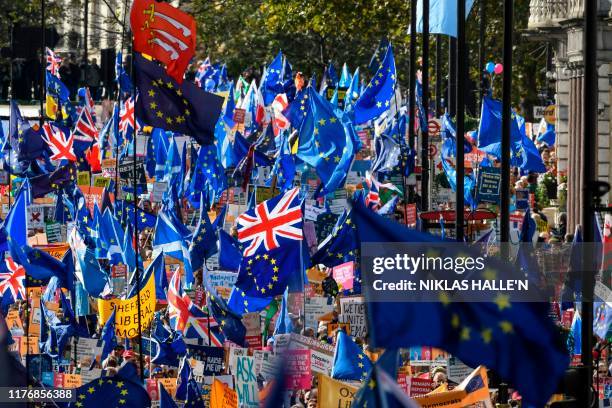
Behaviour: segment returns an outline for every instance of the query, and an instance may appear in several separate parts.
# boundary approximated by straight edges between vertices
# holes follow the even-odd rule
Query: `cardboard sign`
[[[407,204],[406,212],[406,216],[407,218],[406,223],[407,225],[412,226],[416,225],[417,221],[417,208],[415,203],[411,204]]]
[[[27,207],[27,217],[28,221],[27,224],[29,229],[36,228],[45,228],[44,211],[44,206],[35,206],[31,205]]]
[[[481,167],[479,171],[477,188],[478,194],[478,201],[487,203],[498,204],[500,197],[501,169],[494,167]]]
[[[354,262],[350,261],[333,267],[333,272],[332,272],[334,280],[338,283],[340,290],[349,290],[353,289],[354,277]]]
[[[177,378],[161,378],[157,379],[157,381],[162,384],[171,397],[175,397],[177,385]]]
[[[236,390],[238,395],[238,399],[241,405],[246,408],[259,408],[259,400],[257,379],[254,368],[254,358],[247,356],[238,356],[236,359],[235,366]]]
[[[63,387],[66,388],[77,388],[81,386],[82,384],[82,379],[80,374],[66,374],[66,372],[63,376]]]
[[[238,396],[236,391],[226,384],[216,379],[211,386],[209,403],[210,408],[238,408]]]
[[[332,336],[335,332],[335,331],[339,329],[343,329],[346,333],[350,335],[350,323],[343,323],[339,322],[341,323],[329,323],[327,324],[328,332],[328,336]]]
[[[77,174],[77,184],[82,185],[90,185],[91,183],[90,177],[90,173],[87,171],[79,171]]]
[[[29,354],[40,354],[39,347],[39,336],[30,336],[28,337],[24,336],[20,337],[20,346],[19,350],[22,356]]]
[[[320,407],[342,407],[340,408],[350,407],[358,388],[340,381],[335,380],[326,375],[319,375],[318,382],[318,401]]]
[[[350,325],[352,336],[365,338],[367,333],[367,325],[365,315],[365,302],[363,297],[359,296],[360,297],[348,297],[340,299],[341,313],[341,322],[350,323]]]
[[[47,243],[58,243],[62,241],[62,230],[60,222],[49,222],[51,223],[46,223],[45,227],[45,231],[47,238]]]
[[[116,309],[115,322],[115,332],[118,337],[126,338],[135,338],[138,334],[139,316],[141,321],[141,326],[143,330],[149,326],[153,318],[156,303],[155,284],[154,274],[151,275],[148,281],[140,291],[140,317],[138,313],[138,296],[137,294],[127,299],[112,299],[108,300],[98,299],[99,322],[102,326],[108,319],[112,313],[113,309]]]
[[[294,390],[303,390],[310,389],[311,383],[311,355],[309,350],[301,349],[288,350],[285,363],[287,366],[286,383],[287,389]]]
[[[426,378],[408,377],[407,380],[409,392],[409,396],[413,397],[427,394],[432,391],[432,386],[433,380]]]

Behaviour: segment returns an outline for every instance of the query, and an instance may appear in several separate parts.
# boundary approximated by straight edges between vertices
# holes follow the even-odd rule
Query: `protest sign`
[[[238,395],[238,399],[241,405],[246,408],[259,408],[259,400],[257,380],[254,368],[254,358],[247,356],[237,356],[235,363],[236,390]]]
[[[82,379],[80,374],[64,374],[63,379],[63,387],[66,388],[77,388],[81,386],[82,384]]]
[[[455,357],[449,356],[447,364],[447,376],[448,380],[455,383],[459,383],[469,375],[473,370],[473,369],[466,365]]]
[[[218,347],[197,345],[189,344],[187,347],[191,357],[198,361],[202,362],[202,373],[199,375],[205,376],[222,374],[224,357],[225,356],[223,347]]]
[[[341,313],[341,322],[350,323],[351,335],[355,337],[366,337],[367,331],[367,327],[365,315],[365,303],[364,298],[359,296],[360,297],[348,297],[340,299]]]
[[[333,364],[333,355],[328,354],[318,351],[314,350],[310,350],[311,354],[311,372],[318,373],[326,375],[330,375]]]
[[[340,290],[349,290],[353,289],[354,271],[354,262],[350,261],[333,267],[333,276],[334,280],[338,283]]]
[[[18,336],[23,335],[24,331],[23,324],[21,319],[17,310],[10,310],[6,317],[6,321],[7,327],[10,331],[13,336]]]
[[[328,336],[332,336],[335,332],[336,330],[341,329],[347,334],[351,335],[350,327],[350,323],[341,323],[343,322],[335,323],[331,323],[331,322],[327,324],[328,332]]]
[[[62,241],[62,230],[60,222],[50,222],[45,224],[45,231],[48,243],[58,243]]]
[[[117,336],[125,338],[133,338],[137,336],[139,332],[138,296],[140,299],[140,313],[141,327],[143,330],[149,326],[153,318],[156,302],[154,274],[151,274],[148,281],[140,291],[140,297],[136,294],[128,299],[112,299],[108,300],[98,299],[99,321],[101,326],[105,323],[112,313],[113,309],[116,309],[115,322],[115,332]]]
[[[45,228],[44,215],[44,206],[37,206],[31,205],[27,207],[27,221],[28,219],[27,225],[29,229],[38,228]]]
[[[157,379],[153,378],[148,378],[150,379],[145,379],[145,386],[146,390],[150,397],[152,401],[158,401],[159,399],[159,392]]]
[[[70,245],[66,243],[61,243],[57,244],[53,244],[37,246],[35,247],[47,253],[55,258],[55,259],[60,260],[63,258],[68,249],[70,249]]]
[[[432,379],[427,378],[409,377],[407,380],[408,388],[409,392],[409,396],[413,397],[428,394],[432,389],[432,383],[433,383]]]
[[[166,390],[170,395],[170,396],[174,397],[176,393],[177,383],[177,378],[160,378],[159,377],[158,382],[162,384]]]
[[[480,167],[478,175],[478,182],[477,187],[478,201],[488,203],[496,204],[499,202],[501,177],[501,169],[493,167]]]
[[[305,323],[306,327],[317,328],[318,324],[318,319],[322,316],[332,311],[333,311],[334,306],[332,302],[332,298],[330,298],[323,296],[313,296],[315,297],[306,298],[304,299],[305,319]]]
[[[215,379],[211,387],[210,396],[210,408],[238,408],[238,397],[237,392],[230,387],[226,384],[216,379]]]
[[[246,332],[245,339],[249,347],[249,348],[262,347],[261,328],[261,321],[259,313],[248,313],[242,316],[242,322],[246,328]]]
[[[235,347],[230,347],[228,366],[232,370],[233,370],[236,364],[236,358],[240,356],[247,356],[248,354],[248,350],[247,348]]]
[[[266,381],[274,377],[277,369],[278,356],[273,354],[269,351],[261,350],[253,350],[253,356],[255,360],[255,371],[256,375],[261,375]]]
[[[287,367],[286,382],[287,389],[294,390],[301,390],[309,389],[311,385],[311,368],[310,351],[305,349],[291,349],[287,351],[285,363]]]
[[[340,381],[335,380],[326,375],[319,375],[318,382],[318,401],[320,407],[337,407],[341,408],[350,407],[358,388],[352,386]]]
[[[485,401],[490,403],[490,399],[486,369],[482,366],[479,366],[453,390],[449,391],[432,392],[422,396],[416,396],[415,400],[422,408],[436,408],[440,407],[449,408],[459,408],[469,406],[478,402]]]

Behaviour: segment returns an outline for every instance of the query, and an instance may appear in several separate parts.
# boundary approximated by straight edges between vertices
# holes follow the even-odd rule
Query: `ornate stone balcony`
[[[577,3],[582,4],[582,0],[530,0],[530,14],[528,22],[528,29],[539,29],[554,28],[559,26],[559,22],[567,18],[568,6],[572,3]]]

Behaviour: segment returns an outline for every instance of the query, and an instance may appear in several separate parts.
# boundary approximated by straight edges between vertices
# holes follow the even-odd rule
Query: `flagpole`
[[[584,83],[583,119],[582,123],[584,139],[582,175],[582,190],[583,206],[582,217],[583,241],[588,245],[594,242],[594,211],[595,199],[593,183],[596,179],[596,163],[598,120],[598,86],[597,57],[597,23],[598,2],[594,0],[585,0],[583,45]],[[582,321],[588,323],[593,321],[593,300],[595,279],[592,261],[595,255],[583,256],[583,264],[582,285],[583,289],[582,300]],[[593,379],[591,374],[593,367],[592,347],[593,343],[593,324],[582,324],[581,359],[586,375],[586,389],[590,391],[592,387]],[[586,405],[590,406],[594,395],[588,391]]]
[[[135,240],[135,262],[136,284],[138,320],[139,361],[140,367],[140,375],[141,381],[144,381],[144,366],[142,338],[141,299],[140,293],[141,283],[141,276],[138,259],[139,255],[138,233],[139,235],[138,224],[139,220],[137,214],[138,209],[137,194],[137,174],[136,167],[137,153],[136,155],[137,147],[136,120],[135,113],[136,93],[134,77],[134,59],[135,55],[133,42],[132,41],[131,54],[131,67],[130,71],[132,86],[132,96],[134,100],[134,107],[132,115],[134,127],[133,128],[133,150],[132,154],[133,162],[133,190],[134,220],[135,218],[134,226],[135,230],[134,234]]]
[[[40,8],[41,16],[41,49],[40,53],[41,59],[41,73],[40,92],[39,96],[40,108],[39,125],[42,129],[44,119],[44,115],[43,111],[44,107],[45,87],[46,74],[45,51],[45,42],[46,44],[45,31],[46,28],[45,23],[45,0],[41,0],[41,10]]]
[[[409,77],[409,89],[408,112],[408,144],[411,155],[415,152],[415,116],[416,98],[415,94],[416,76],[416,2],[412,0],[410,10],[410,38]],[[407,208],[405,208],[405,219],[407,224]],[[403,206],[407,206],[406,200]]]
[[[504,24],[503,47],[503,64],[504,68],[502,93],[503,97],[502,106],[501,170],[501,182],[500,235],[500,239],[502,243],[502,257],[507,259],[509,254],[507,244],[509,240],[509,215],[510,193],[510,153],[511,123],[511,102],[512,68],[513,24],[513,0],[504,0]]]
[[[479,20],[480,24],[479,29],[479,76],[481,91],[480,89],[479,112],[482,107],[482,101],[486,92],[484,80],[485,60],[485,44],[486,22],[486,0],[479,0]]]
[[[438,118],[442,110],[442,77],[441,79],[442,71],[442,35],[438,34],[436,36],[436,54],[435,71],[436,79],[435,92],[436,96],[435,107],[435,117]]]
[[[12,207],[11,190],[12,192],[11,183],[11,178],[12,170],[11,166],[12,146],[11,139],[10,130],[12,126],[13,115],[11,114],[12,110],[12,104],[14,96],[13,69],[13,53],[14,49],[13,38],[13,33],[14,27],[11,22],[10,37],[10,45],[11,55],[9,67],[9,83],[10,87],[9,100],[9,134],[7,139],[8,141],[8,152],[9,150],[8,159],[8,202],[9,212]]]
[[[457,41],[455,37],[449,36],[449,50],[448,58],[449,56],[448,71],[449,78],[448,83],[448,98],[447,111],[451,117],[455,116],[456,112],[456,97],[455,93],[456,89],[456,55]]]
[[[119,181],[118,177],[119,169],[119,149],[118,136],[119,135],[115,134],[115,200],[118,196]],[[128,10],[127,5],[127,0],[124,0],[123,11],[122,29],[121,38],[121,47],[120,51],[123,55],[124,44],[125,38],[125,21]],[[117,94],[116,98],[120,110],[121,96],[121,88],[120,79],[117,82]],[[121,64],[123,64],[123,60],[122,58]],[[117,121],[117,118],[113,119]],[[115,111],[113,108],[113,113]]]
[[[424,112],[425,129],[421,129],[421,210],[425,211],[429,210],[429,190],[430,186],[429,179],[429,138],[428,127],[429,105],[429,4],[429,0],[423,0],[423,21],[422,44],[422,104]]]
[[[457,53],[457,74],[456,109],[457,113],[456,118],[456,217],[455,224],[456,240],[463,243],[464,231],[464,210],[465,206],[464,199],[464,176],[465,172],[464,157],[464,126],[465,100],[464,96],[465,92],[465,85],[467,78],[467,64],[465,32],[465,2],[462,0],[457,2],[457,45],[456,49]]]

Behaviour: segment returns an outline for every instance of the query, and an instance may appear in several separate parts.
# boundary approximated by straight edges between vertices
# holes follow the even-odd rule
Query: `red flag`
[[[196,25],[193,17],[169,4],[152,0],[134,0],[130,16],[131,29],[134,34],[134,50],[151,56],[165,65],[167,73],[179,83],[182,83],[184,71],[195,53],[196,33]]]

